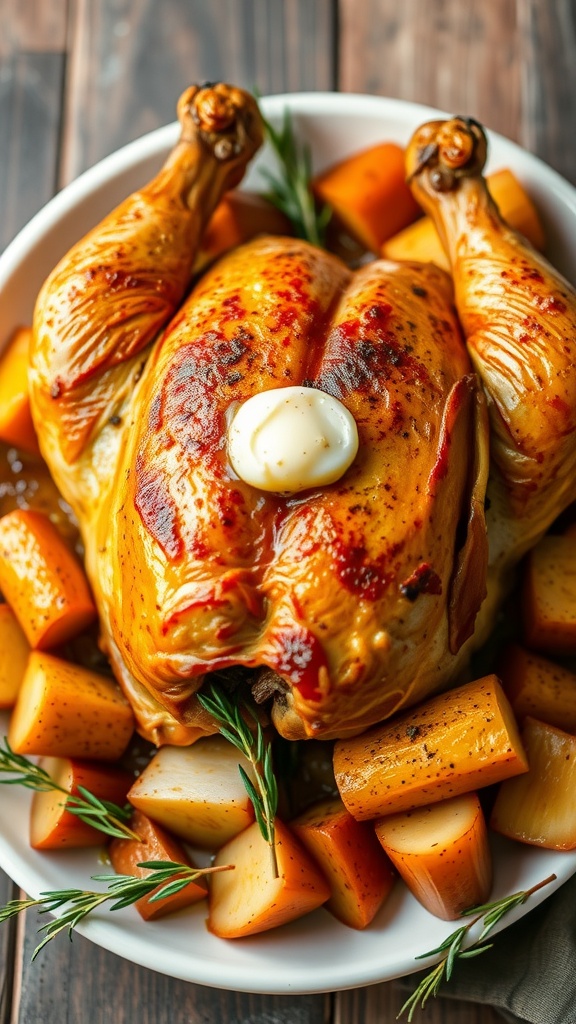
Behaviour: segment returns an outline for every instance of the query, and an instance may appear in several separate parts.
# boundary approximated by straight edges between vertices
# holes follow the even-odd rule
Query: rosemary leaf
[[[299,144],[296,138],[289,110],[285,110],[282,126],[279,131],[264,119],[264,123],[267,139],[277,158],[279,170],[275,173],[264,169],[263,174],[269,184],[269,190],[266,195],[269,201],[288,217],[292,224],[296,235],[319,247],[323,247],[326,228],[331,216],[331,209],[326,206],[318,212],[311,188],[312,164],[310,146]]]
[[[119,806],[108,801],[102,801],[83,787],[78,787],[78,793],[73,795],[53,780],[48,772],[24,756],[16,754],[11,748],[6,737],[2,748],[0,745],[0,784],[21,785],[36,792],[60,792],[65,796],[63,803],[68,811],[104,834],[114,837],[139,839],[139,837],[127,824],[131,816],[132,808]]]
[[[273,769],[271,744],[265,739],[264,733],[255,711],[243,697],[240,702],[234,702],[212,681],[206,691],[198,694],[197,698],[202,707],[209,712],[218,724],[220,734],[232,743],[250,762],[254,770],[255,780],[250,779],[245,770],[239,763],[238,767],[242,780],[254,809],[255,818],[263,837],[270,847],[274,878],[278,876],[278,867],[276,857],[274,820],[276,815],[278,802],[278,789]],[[254,721],[255,728],[254,732],[249,728],[244,715],[249,715]]]
[[[143,897],[151,894],[159,885],[163,887],[150,898],[155,901],[165,898],[181,890],[201,876],[232,869],[233,865],[198,868],[174,862],[142,862],[138,866],[148,869],[150,873],[144,877],[117,875],[94,875],[91,880],[105,882],[108,890],[101,892],[74,889],[45,892],[37,899],[13,900],[0,909],[0,923],[30,908],[37,908],[40,914],[53,913],[68,903],[68,908],[59,916],[39,928],[39,933],[44,935],[34,952],[32,956],[33,961],[47,943],[63,931],[67,931],[71,939],[73,929],[86,917],[108,902],[110,911],[122,909],[133,904]]]
[[[442,982],[450,980],[455,964],[460,960],[473,958],[492,948],[492,943],[482,942],[503,917],[514,908],[523,904],[538,890],[555,880],[556,875],[552,874],[529,889],[515,893],[493,902],[480,905],[463,912],[463,916],[475,915],[468,923],[455,930],[433,950],[420,955],[415,959],[421,959],[444,953],[443,957],[420,981],[415,990],[408,998],[399,1011],[397,1019],[407,1012],[408,1024],[412,1021],[415,1010],[419,1007],[424,1008],[429,998],[438,994]],[[464,950],[463,945],[471,929],[483,918],[483,926],[478,938]]]

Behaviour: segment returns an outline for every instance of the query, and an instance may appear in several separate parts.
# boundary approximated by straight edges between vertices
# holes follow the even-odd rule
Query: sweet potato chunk
[[[391,865],[378,843],[371,825],[356,821],[348,812],[340,799],[336,798],[315,804],[290,824],[291,829],[316,860],[331,888],[331,895],[325,908],[350,928],[363,929],[371,922],[391,891],[396,877]]]
[[[352,235],[360,241],[368,251],[378,254],[383,242],[417,218],[421,211],[405,181],[404,150],[394,143],[384,142],[355,153],[336,164],[314,179],[312,186],[314,194],[319,201],[329,205],[338,219]]]
[[[38,442],[31,414],[28,383],[28,370],[31,327],[20,327],[14,333],[0,359],[0,439],[28,453],[39,454]]]
[[[490,824],[495,831],[524,843],[557,850],[576,850],[576,803],[574,797],[576,789],[576,737],[552,726],[529,717],[525,721],[522,735],[530,766],[529,772],[520,778],[508,780],[501,785],[492,812]]]
[[[214,865],[235,864],[235,870],[212,875],[210,883],[210,891],[208,927],[217,936],[228,939],[242,937],[274,928],[304,915],[322,905],[330,896],[330,888],[317,866],[286,825],[277,820],[275,846],[279,876],[275,878],[272,870],[270,848],[262,836],[256,822],[231,840],[217,854]]]
[[[477,794],[467,793],[439,803],[385,817],[376,822],[375,832],[384,850],[415,897],[430,913],[445,920],[455,920],[464,911],[487,900],[492,886],[492,863],[485,820]]]
[[[506,649],[498,666],[498,673],[517,719],[521,723],[525,717],[529,716],[570,732],[576,731],[576,675],[568,669],[529,651],[517,644],[512,644]]]
[[[105,838],[102,832],[94,828],[66,809],[66,795],[60,791],[35,792],[32,802],[30,820],[30,845],[35,849],[41,850],[95,846],[103,845]],[[123,806],[132,780],[130,773],[105,764],[92,763],[69,758],[45,757],[39,762],[55,782],[73,796],[78,795],[80,786],[100,799]]]
[[[238,769],[240,763],[250,777],[254,778],[251,763],[230,743],[219,735],[202,738],[189,747],[162,747],[152,759],[131,789],[128,798],[133,805],[180,837],[199,847],[215,850],[254,821],[254,812]]]
[[[143,862],[156,861],[167,861],[193,866],[193,863],[182,844],[164,829],[137,809],[131,819],[130,826],[141,838],[140,843],[134,839],[114,839],[109,848],[109,854],[112,865],[117,873],[145,878],[151,870],[138,866]],[[154,920],[190,906],[207,896],[207,887],[204,877],[199,877],[197,881],[193,881],[180,891],[151,902],[151,898],[158,889],[138,900],[134,905],[144,920]]]
[[[37,511],[17,509],[0,518],[0,590],[12,608],[31,646],[37,649],[46,649],[63,643],[80,632],[96,618],[96,610],[83,569],[79,562],[48,517]]]
[[[125,751],[134,729],[134,717],[130,707],[114,680],[47,653],[32,651],[26,671],[10,721],[8,739],[14,751],[21,754],[34,754],[111,761],[118,760]]]
[[[13,707],[26,669],[30,648],[25,636],[12,610],[8,604],[4,603],[0,605],[0,709]]]
[[[524,581],[523,604],[524,638],[528,646],[547,653],[576,653],[576,541],[567,535],[550,535],[543,538],[528,555]]]
[[[225,252],[261,234],[282,235],[289,235],[293,233],[290,222],[287,217],[260,194],[235,190],[225,194],[208,223],[201,242],[201,248],[195,263],[195,272],[199,271]]]
[[[335,778],[344,804],[356,819],[365,820],[435,802],[488,785],[528,770],[528,765],[512,710],[497,678],[491,675],[437,696],[357,737],[337,741],[334,753]]]

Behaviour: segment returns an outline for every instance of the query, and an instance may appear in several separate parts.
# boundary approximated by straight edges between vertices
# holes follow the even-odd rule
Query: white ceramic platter
[[[205,926],[205,909],[201,906],[162,921],[144,924],[133,909],[88,918],[80,930],[94,942],[134,962],[167,975],[211,986],[260,993],[311,993],[367,985],[407,974],[425,966],[413,958],[438,944],[453,927],[427,914],[400,884],[373,924],[361,933],[340,925],[324,909],[272,933],[227,943],[210,935]],[[153,175],[178,134],[174,124],[154,132],[109,157],[67,187],[26,226],[0,259],[0,345],[18,324],[30,322],[34,300],[43,279],[64,252],[118,202]],[[297,134],[312,146],[315,170],[320,170],[342,156],[377,141],[390,140],[406,143],[413,129],[439,112],[416,105],[375,97],[315,93],[267,98],[262,105],[268,118],[279,121],[286,105],[292,109]],[[0,864],[31,897],[50,889],[90,887],[90,875],[103,871],[97,852],[38,854],[29,848],[27,838],[30,794],[18,787],[3,787],[0,796]],[[514,170],[536,201],[547,229],[550,257],[567,276],[573,278],[576,265],[576,190],[541,162],[503,138],[491,135],[489,169],[507,166]],[[529,887],[554,872],[558,880],[537,893],[522,909],[504,919],[508,924],[520,917],[576,872],[576,853],[562,854],[529,848],[501,840],[494,842],[496,873],[494,898]],[[258,172],[264,163],[271,166],[268,153],[260,154],[245,181],[248,188],[263,186]],[[0,715],[0,736],[5,734],[8,717]]]

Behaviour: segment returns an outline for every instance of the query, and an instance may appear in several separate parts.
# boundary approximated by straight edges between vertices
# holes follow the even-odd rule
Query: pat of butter
[[[295,386],[268,390],[253,396],[233,410],[228,429],[228,454],[232,467],[241,480],[261,490],[282,493],[291,493],[332,483],[341,477],[354,460],[358,450],[358,433],[354,417],[338,399],[314,388]]]

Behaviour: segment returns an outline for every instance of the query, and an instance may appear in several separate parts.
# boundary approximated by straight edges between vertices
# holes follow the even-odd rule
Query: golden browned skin
[[[487,424],[484,401],[461,339],[448,276],[436,268],[378,261],[353,274],[335,257],[294,239],[261,239],[235,251],[209,270],[182,305],[200,230],[222,190],[235,181],[261,137],[254,102],[229,86],[190,93],[184,102],[184,137],[156,182],[127,201],[68,255],[44,286],[36,310],[32,376],[34,413],[41,429],[44,454],[81,523],[87,567],[99,608],[104,646],[135,711],[141,732],[156,742],[187,743],[215,726],[200,713],[195,695],[207,673],[235,667],[271,669],[282,692],[274,701],[273,719],[282,735],[332,737],[353,734],[446,683],[458,670],[484,594],[487,556],[484,503],[487,474]],[[261,390],[306,382],[336,396],[353,412],[361,445],[355,462],[337,483],[290,497],[263,493],[238,480],[227,460],[226,422],[233,405]],[[203,128],[202,110],[221,103],[226,113],[217,127]]]
[[[486,156],[486,138],[480,125],[466,118],[424,124],[414,135],[407,150],[407,170],[415,197],[435,222],[451,262],[456,305],[471,358],[487,395],[491,429],[491,477],[488,490],[490,505],[487,517],[490,546],[490,597],[482,611],[486,628],[503,588],[509,581],[511,568],[539,538],[576,495],[576,291],[527,241],[506,226],[489,194],[482,172]]]

